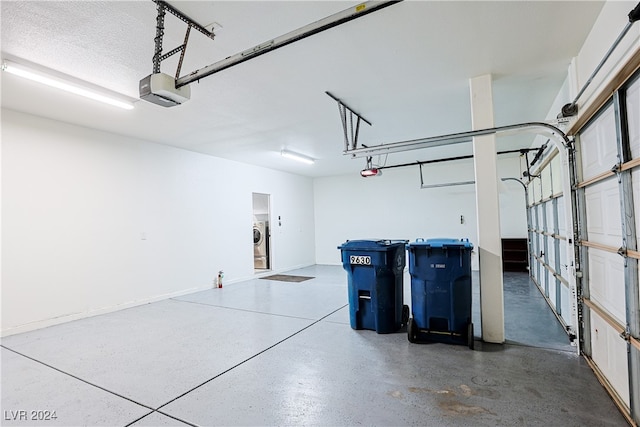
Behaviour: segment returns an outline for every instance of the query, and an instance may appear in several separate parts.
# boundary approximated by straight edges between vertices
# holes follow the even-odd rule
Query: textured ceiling
[[[351,160],[342,155],[342,131],[336,103],[323,92],[331,91],[374,124],[361,129],[360,142],[370,145],[471,130],[468,79],[488,72],[493,75],[496,126],[544,119],[565,78],[568,65],[579,50],[601,8],[603,2],[583,1],[472,1],[404,1],[207,77],[191,85],[192,100],[175,108],[163,108],[140,100],[133,111],[119,111],[84,101],[2,74],[2,107],[222,157],[310,176],[356,173],[364,166],[364,160]],[[156,10],[152,1],[1,1],[2,56],[20,58],[136,98],[139,80],[152,72]],[[172,1],[172,5],[203,25],[215,24],[215,41],[192,31],[183,67],[183,75],[352,6],[356,2],[310,1],[260,1],[194,2]],[[428,159],[450,154],[471,153],[467,146],[437,148],[389,156],[388,164]],[[167,14],[164,46],[166,51],[182,43],[186,25]],[[279,156],[282,147],[318,158],[315,166],[299,165]],[[499,148],[518,148],[529,140],[499,138]],[[175,73],[175,61],[165,62],[162,72]]]

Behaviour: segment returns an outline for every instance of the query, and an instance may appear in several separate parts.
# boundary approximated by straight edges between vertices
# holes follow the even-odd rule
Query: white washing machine
[[[267,263],[267,247],[268,241],[266,225],[265,221],[258,221],[254,222],[253,229],[254,253],[254,268],[264,269],[268,268]]]

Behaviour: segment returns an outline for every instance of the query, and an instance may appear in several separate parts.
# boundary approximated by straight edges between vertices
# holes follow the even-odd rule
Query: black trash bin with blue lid
[[[341,251],[343,268],[348,272],[348,293],[350,312],[350,324],[353,329],[365,329],[374,330],[378,333],[389,333],[396,332],[407,323],[409,316],[409,307],[403,304],[403,273],[406,262],[405,250],[406,240],[350,240],[338,247]]]
[[[473,350],[474,336],[472,318],[472,298],[471,253],[474,246],[466,239],[441,239],[419,239],[407,245],[409,257],[409,271],[411,278],[411,309],[413,316],[408,322],[407,334],[410,342],[433,341],[466,344]]]

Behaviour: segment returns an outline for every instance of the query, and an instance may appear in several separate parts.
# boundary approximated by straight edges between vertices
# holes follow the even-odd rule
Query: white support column
[[[496,145],[496,138],[495,134],[473,137],[473,143],[476,189],[476,198],[478,229],[478,248],[480,271],[480,289],[482,332],[483,341],[493,343],[503,343],[505,339],[504,326],[504,312],[501,237],[500,227]],[[492,93],[492,80],[491,75],[484,75],[470,79],[472,126],[474,130],[494,127],[494,119]]]

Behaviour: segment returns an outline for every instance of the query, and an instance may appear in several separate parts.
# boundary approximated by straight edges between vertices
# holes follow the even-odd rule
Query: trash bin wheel
[[[417,326],[414,319],[409,317],[408,321],[408,325],[407,329],[408,339],[409,342],[414,343],[417,341],[417,333],[418,331]]]
[[[408,306],[407,305],[403,305],[402,312],[402,325],[408,325],[408,321],[410,317],[410,311]]]
[[[467,342],[468,346],[472,351],[474,348],[474,332],[473,323],[470,322],[468,325],[467,338]]]

